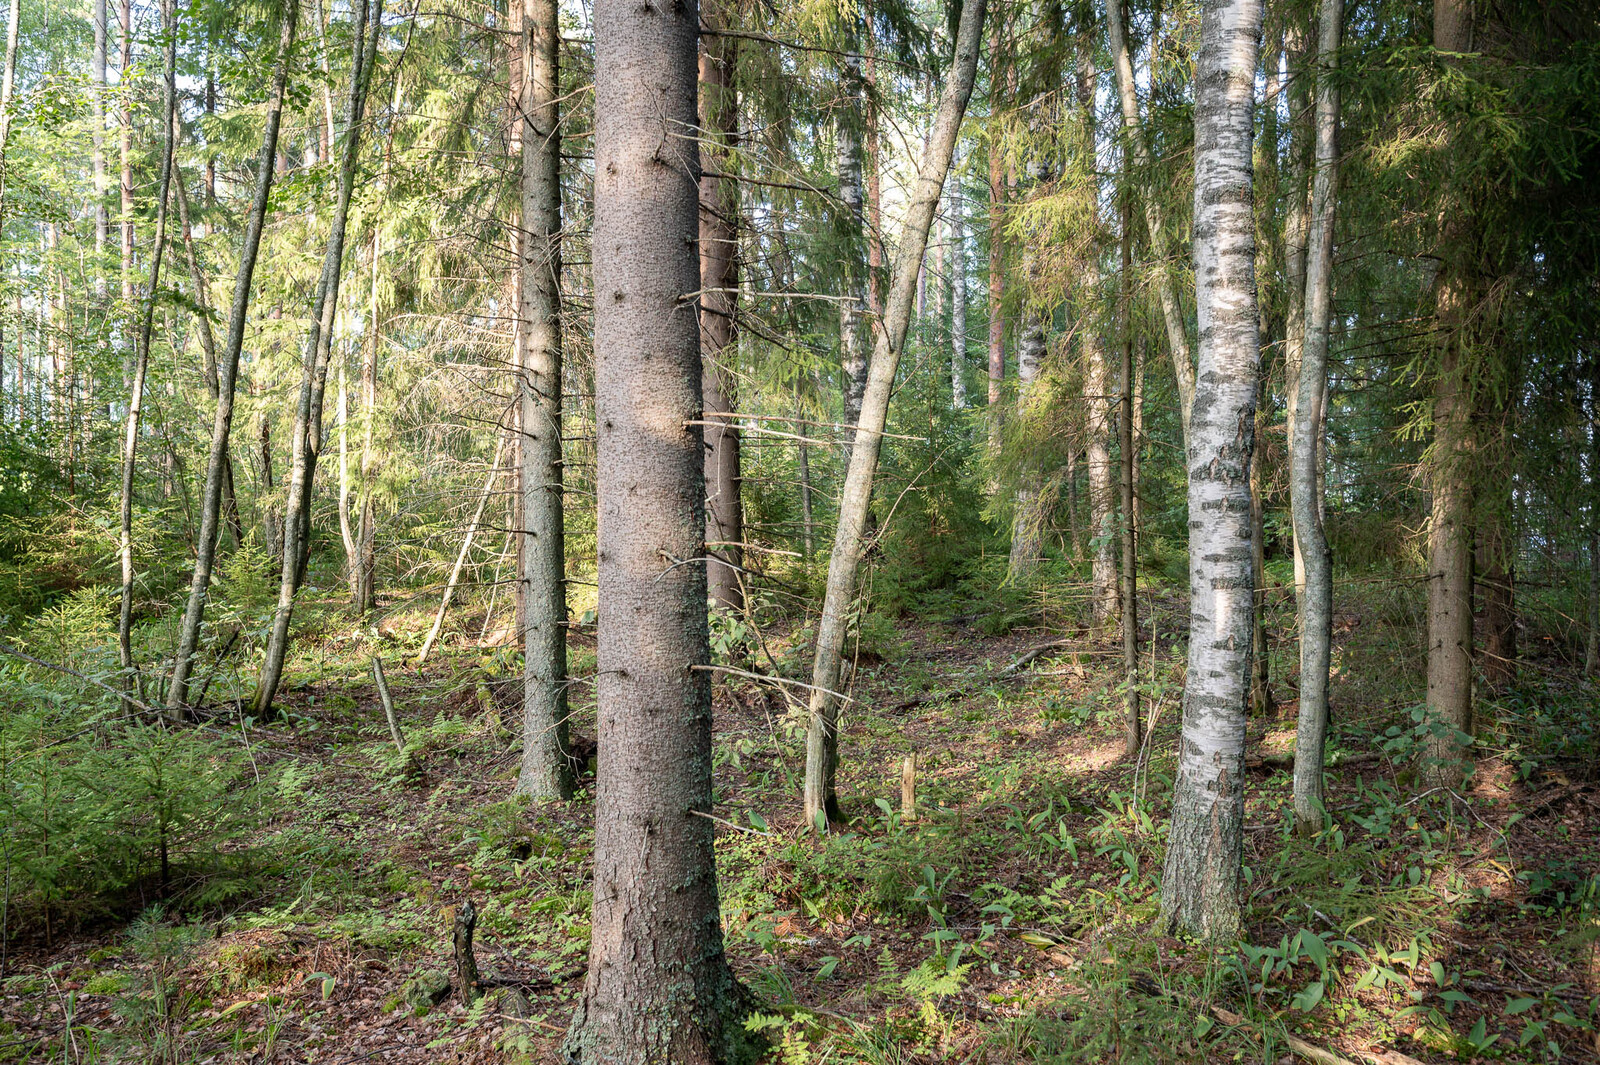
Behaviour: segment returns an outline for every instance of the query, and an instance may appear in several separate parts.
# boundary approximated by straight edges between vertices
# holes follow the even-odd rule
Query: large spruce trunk
[[[752,1058],[741,1022],[741,996],[723,954],[713,843],[712,800],[712,721],[706,593],[703,437],[700,428],[702,365],[693,293],[698,290],[697,3],[643,6],[630,0],[598,0],[595,6],[594,262],[598,508],[599,639],[597,681],[599,752],[591,941],[587,982],[563,1048],[569,1062],[704,1065]]]
[[[522,551],[524,667],[523,750],[516,792],[540,799],[569,799],[575,782],[568,760],[565,543],[562,428],[563,356],[560,294],[561,252],[559,29],[557,0],[519,0],[522,4],[521,232],[519,236],[519,319],[517,331],[521,424]]]
[[[1230,939],[1240,927],[1244,749],[1253,618],[1249,476],[1259,361],[1252,184],[1253,89],[1262,15],[1261,0],[1203,0],[1195,90],[1194,255],[1199,344],[1196,389],[1187,443],[1191,622],[1177,778],[1161,898],[1162,925],[1209,938]]]

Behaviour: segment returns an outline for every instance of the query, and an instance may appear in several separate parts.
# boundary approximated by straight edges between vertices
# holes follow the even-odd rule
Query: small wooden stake
[[[914,752],[904,758],[902,766],[901,791],[901,809],[903,822],[913,822],[917,819],[916,806],[916,769],[917,757]]]
[[[400,756],[405,757],[405,747],[390,691],[387,684],[380,658],[374,655],[371,660],[372,673],[384,708],[389,729]]]
[[[454,918],[453,939],[454,956],[457,978],[457,992],[462,1002],[469,1005],[479,997],[479,975],[472,942],[476,919],[475,907],[471,900],[467,900],[457,911]]]

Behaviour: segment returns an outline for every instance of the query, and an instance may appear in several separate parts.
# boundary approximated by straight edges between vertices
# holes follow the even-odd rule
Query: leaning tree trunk
[[[383,0],[363,0],[353,7],[353,57],[350,91],[346,103],[344,152],[340,163],[339,185],[302,364],[302,374],[291,442],[291,465],[283,519],[283,550],[278,601],[254,700],[255,714],[262,719],[269,715],[284,668],[295,595],[304,578],[310,547],[310,503],[317,461],[322,445],[322,407],[340,288],[347,220],[358,162],[363,110],[382,25]]]
[[[180,626],[168,699],[171,708],[186,705],[193,657],[198,641],[215,558],[225,476],[228,467],[229,443],[239,362],[247,323],[250,290],[266,216],[281,123],[289,60],[298,24],[299,4],[292,0],[285,13],[279,41],[279,63],[275,71],[253,197],[240,256],[225,345],[217,360],[219,387],[203,493],[194,572],[186,609]],[[263,451],[270,460],[270,448]],[[265,438],[266,421],[261,426]]]
[[[568,1059],[585,1063],[719,1065],[757,1056],[742,1023],[742,996],[724,957],[713,846],[712,797],[712,717],[706,596],[703,434],[697,426],[702,404],[702,362],[691,294],[699,290],[696,113],[698,6],[694,1],[648,8],[628,0],[598,0],[594,8],[595,84],[593,267],[595,310],[599,621],[597,685],[599,756],[595,830],[592,932],[587,980],[562,1050]]]
[[[1187,329],[1177,288],[1168,264],[1170,254],[1166,215],[1161,199],[1161,191],[1155,187],[1151,156],[1145,139],[1138,107],[1131,56],[1126,37],[1122,0],[1106,0],[1106,23],[1122,118],[1134,164],[1143,176],[1142,192],[1147,227],[1156,268],[1154,279],[1179,393],[1179,411],[1185,442],[1188,438],[1195,387],[1195,373]]]
[[[1293,786],[1293,813],[1296,830],[1304,834],[1320,828],[1323,816],[1323,759],[1329,720],[1329,680],[1332,622],[1332,557],[1324,529],[1319,468],[1323,459],[1319,442],[1327,391],[1327,369],[1333,273],[1333,245],[1338,175],[1337,137],[1339,98],[1334,72],[1342,32],[1343,0],[1321,0],[1315,126],[1315,170],[1305,298],[1305,340],[1298,373],[1296,411],[1291,427],[1291,502],[1295,535],[1305,574],[1304,594],[1299,597],[1301,670]]]
[[[522,0],[522,85],[520,287],[517,364],[520,369],[521,423],[522,558],[524,617],[523,749],[516,793],[539,799],[570,799],[575,785],[568,759],[567,660],[567,617],[564,533],[564,474],[562,441],[563,369],[562,322],[559,284],[561,269],[560,102],[560,39],[557,0]]]
[[[841,820],[834,784],[837,761],[837,696],[847,619],[852,606],[876,467],[890,396],[909,323],[918,270],[975,77],[986,0],[971,0],[964,6],[951,70],[933,125],[928,151],[922,162],[891,273],[891,282],[883,319],[876,337],[856,438],[844,484],[814,657],[808,726],[804,805],[807,824]]]
[[[1473,622],[1472,609],[1472,394],[1464,350],[1471,299],[1470,264],[1447,261],[1438,284],[1436,306],[1440,345],[1433,410],[1434,440],[1429,476],[1432,498],[1428,542],[1428,645],[1425,720],[1428,730],[1424,753],[1424,775],[1436,785],[1457,785],[1469,763],[1467,745],[1473,732],[1472,675]],[[1469,49],[1471,37],[1470,6],[1463,0],[1436,0],[1434,7],[1434,46],[1449,57]],[[1471,223],[1463,219],[1453,225],[1453,257],[1459,260],[1464,228]]]
[[[733,81],[736,53],[734,37],[710,36],[702,40],[699,62],[700,115],[704,169],[700,182],[699,251],[701,285],[700,318],[702,354],[705,361],[704,398],[708,517],[708,580],[710,599],[720,609],[737,612],[744,609],[742,542],[744,538],[739,430],[733,419],[733,375],[731,363],[737,352],[734,325],[737,304],[738,192],[730,174],[737,131],[737,99]],[[707,10],[707,25],[715,20],[716,12]]]
[[[1254,78],[1262,14],[1261,0],[1203,0],[1195,88],[1194,260],[1199,344],[1196,392],[1187,447],[1191,617],[1189,651],[1177,777],[1161,898],[1162,924],[1208,938],[1230,939],[1240,927],[1244,751],[1253,616],[1249,479],[1252,437],[1247,427],[1253,414],[1260,357],[1255,289],[1251,162]]]
[[[125,694],[134,691],[136,667],[133,660],[131,638],[134,581],[132,516],[136,453],[140,427],[144,388],[163,261],[173,167],[176,100],[175,68],[176,54],[176,21],[171,0],[162,0],[163,29],[167,39],[164,63],[163,114],[165,128],[155,230],[148,287],[141,314],[122,452],[122,477],[120,507],[120,537],[121,589],[118,634],[119,659]],[[135,706],[125,700],[124,711],[131,715]]]

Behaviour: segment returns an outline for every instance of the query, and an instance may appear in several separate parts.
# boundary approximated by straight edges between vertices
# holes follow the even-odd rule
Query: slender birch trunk
[[[292,0],[284,13],[261,153],[258,158],[256,182],[241,251],[225,344],[217,359],[219,387],[201,505],[195,567],[185,612],[180,627],[168,697],[168,707],[182,707],[187,703],[192,661],[198,642],[215,559],[225,479],[230,469],[229,444],[239,363],[248,317],[249,298],[273,177],[290,57],[298,25],[299,3]],[[266,420],[261,429],[268,489],[272,485]]]
[[[598,504],[599,641],[597,679],[599,769],[595,824],[592,932],[587,980],[562,1049],[565,1059],[590,1065],[644,1065],[655,1062],[712,1065],[755,1059],[755,1039],[743,1028],[744,999],[724,956],[713,845],[712,796],[712,720],[705,568],[704,437],[697,426],[703,400],[701,351],[691,295],[699,288],[696,114],[698,3],[646,6],[628,0],[598,0],[594,7],[595,81],[593,272]]]
[[[843,61],[842,79],[848,104],[834,119],[839,197],[845,209],[844,226],[846,243],[854,255],[865,238],[862,148],[858,128],[862,107],[862,81],[859,56],[849,55]],[[866,343],[865,313],[867,290],[862,278],[862,262],[848,263],[845,298],[839,302],[840,353],[844,376],[844,425],[858,425],[869,365]],[[849,50],[854,53],[856,36],[852,35]]]
[[[1091,562],[1091,611],[1094,627],[1107,632],[1116,621],[1118,606],[1116,524],[1117,475],[1111,457],[1112,405],[1115,400],[1103,339],[1096,325],[1092,324],[1082,332],[1082,351],[1084,363],[1083,394],[1086,415],[1085,456],[1093,547]],[[1098,269],[1087,279],[1089,292],[1099,292]]]
[[[567,638],[564,519],[562,312],[561,308],[560,41],[557,0],[522,0],[521,213],[519,280],[518,364],[522,429],[521,450],[523,615],[524,633],[523,748],[516,793],[543,800],[571,798],[575,785],[568,759]]]
[[[1247,426],[1253,415],[1260,359],[1255,288],[1252,147],[1255,78],[1262,14],[1261,0],[1203,0],[1195,86],[1194,264],[1200,344],[1187,454],[1190,527],[1190,641],[1176,787],[1161,898],[1161,924],[1213,939],[1229,939],[1240,929],[1244,751],[1253,612],[1249,480],[1252,438]]]
[[[93,49],[91,66],[92,181],[95,196],[94,233],[94,284],[96,298],[103,302],[106,294],[104,254],[109,222],[106,196],[108,189],[105,152],[106,96],[108,81],[108,0],[94,0],[92,15],[93,23]]]
[[[1332,554],[1324,531],[1319,470],[1322,460],[1319,438],[1326,400],[1333,266],[1334,229],[1338,179],[1337,135],[1339,112],[1336,66],[1342,31],[1343,0],[1322,0],[1318,46],[1315,128],[1315,164],[1305,299],[1305,342],[1298,374],[1296,414],[1291,427],[1293,443],[1290,485],[1295,535],[1305,570],[1305,594],[1300,598],[1301,668],[1293,786],[1293,811],[1296,830],[1307,834],[1321,827],[1323,815],[1323,760],[1329,717],[1328,697],[1332,623]]]
[[[377,411],[377,373],[381,334],[378,305],[381,238],[379,230],[374,225],[368,314],[370,338],[363,348],[361,375],[362,438],[359,473],[360,479],[360,504],[358,524],[358,573],[357,590],[353,605],[358,614],[365,615],[375,607],[375,511],[372,486],[376,473],[377,458],[374,443],[374,424]]]
[[[131,78],[133,47],[133,28],[131,0],[121,0],[119,11],[120,36],[119,47],[120,74],[118,86],[123,95],[118,117],[120,176],[120,216],[119,229],[120,251],[120,293],[123,308],[118,316],[130,314],[134,300],[133,261],[135,233],[133,214],[134,206],[131,133],[132,125],[131,98],[127,91]],[[128,354],[122,340],[120,320],[113,335],[122,355],[125,381],[131,376],[132,370]]]
[[[322,406],[338,304],[348,212],[356,174],[366,92],[382,28],[383,0],[363,0],[354,7],[353,54],[350,91],[346,102],[345,143],[340,165],[339,183],[324,260],[303,357],[299,395],[291,443],[291,464],[283,521],[283,550],[279,595],[254,702],[256,716],[264,719],[270,712],[285,664],[295,595],[302,582],[309,557],[310,505],[316,466],[322,446]]]
[[[737,351],[734,323],[737,306],[739,195],[733,180],[717,175],[732,172],[737,131],[737,98],[733,80],[736,58],[735,38],[710,35],[702,39],[699,63],[700,122],[704,171],[700,181],[699,251],[701,276],[700,321],[702,355],[705,362],[704,387],[705,439],[707,451],[708,581],[711,603],[723,610],[742,612],[745,603],[742,575],[744,527],[742,501],[740,435],[733,418],[733,359]],[[711,26],[721,13],[709,3],[704,10],[707,24]]]
[[[175,70],[176,52],[176,21],[171,0],[163,0],[161,7],[164,33],[167,39],[163,71],[163,116],[165,130],[158,197],[156,225],[148,285],[141,314],[122,452],[119,553],[121,566],[121,588],[118,633],[119,662],[122,671],[124,692],[131,696],[135,688],[137,668],[133,660],[131,639],[134,580],[132,517],[137,445],[156,303],[159,296],[173,168],[176,98]],[[130,715],[135,711],[131,701],[124,700],[124,712]]]
[[[877,461],[891,392],[908,327],[918,270],[974,82],[986,0],[971,0],[964,6],[951,71],[934,121],[929,150],[922,162],[893,266],[883,321],[876,335],[857,434],[842,494],[814,660],[808,727],[804,806],[808,825],[840,820],[834,782],[837,760],[838,702],[833,694],[839,682],[847,619],[853,601]]]
[[[1171,256],[1165,210],[1162,204],[1161,193],[1154,185],[1151,157],[1143,131],[1136,92],[1134,72],[1127,40],[1122,0],[1106,0],[1106,23],[1122,120],[1133,162],[1143,178],[1141,191],[1155,268],[1154,279],[1179,393],[1179,411],[1185,442],[1189,434],[1196,379],[1187,327],[1177,289],[1168,264]]]

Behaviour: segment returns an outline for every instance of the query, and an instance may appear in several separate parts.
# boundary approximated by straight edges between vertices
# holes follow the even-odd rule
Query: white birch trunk
[[[1249,481],[1253,417],[1260,359],[1255,285],[1252,150],[1254,80],[1262,17],[1262,0],[1203,0],[1195,89],[1194,260],[1199,343],[1196,388],[1187,447],[1191,616],[1188,661],[1177,778],[1161,899],[1162,924],[1208,938],[1229,939],[1239,931],[1245,737],[1253,615],[1253,591]]]

